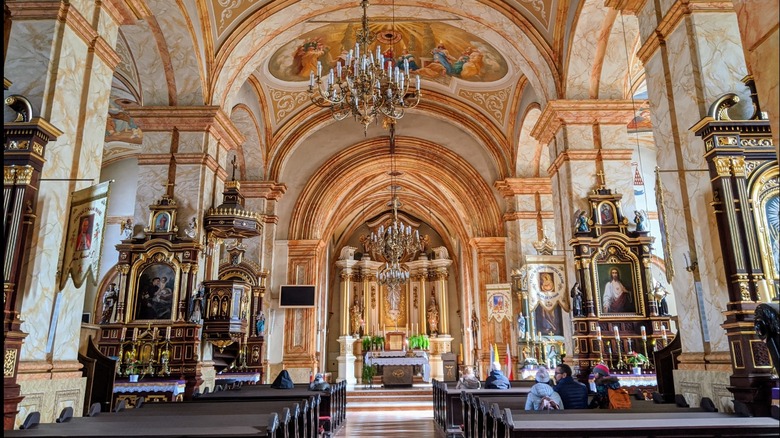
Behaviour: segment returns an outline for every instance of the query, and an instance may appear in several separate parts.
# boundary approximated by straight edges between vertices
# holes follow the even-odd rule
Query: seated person
[[[485,389],[509,389],[511,386],[509,381],[507,377],[503,374],[501,370],[501,366],[499,362],[493,362],[491,365],[491,370],[489,375],[486,380]]]
[[[620,389],[620,384],[617,378],[609,375],[609,368],[603,364],[599,364],[594,367],[593,372],[595,376],[596,394],[593,398],[588,406],[589,409],[598,408],[605,409],[609,408],[609,402],[608,389]]]
[[[294,388],[294,384],[287,370],[282,370],[271,385],[271,388],[280,389],[290,389]]]
[[[542,366],[537,369],[535,378],[538,383],[532,386],[528,394],[525,406],[525,410],[564,409],[564,405],[559,394],[554,391],[553,387],[549,384],[550,380],[550,376],[548,370]],[[545,398],[548,402],[545,404]]]
[[[464,372],[462,376],[459,380],[456,386],[456,389],[478,389],[481,387],[481,383],[479,379],[474,375],[473,369],[470,365],[464,368]]]
[[[309,385],[308,389],[311,391],[330,391],[330,384],[325,381],[322,373],[317,373],[313,381]]]
[[[588,390],[587,386],[580,382],[574,380],[572,376],[572,368],[567,364],[559,364],[555,370],[555,375],[557,383],[554,389],[560,396],[566,409],[588,409]]]

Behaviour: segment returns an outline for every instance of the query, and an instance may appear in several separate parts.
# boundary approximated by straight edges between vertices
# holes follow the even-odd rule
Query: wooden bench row
[[[307,387],[297,387],[289,389],[278,389],[272,388],[268,385],[245,385],[238,389],[219,391],[201,395],[194,400],[207,401],[275,400],[279,401],[288,400],[298,400],[310,396],[315,391],[309,391]],[[328,391],[316,391],[320,396],[319,411],[314,417],[319,427],[325,434],[333,434],[343,425],[346,419],[346,380],[332,385]]]
[[[29,429],[4,431],[4,436],[17,437],[95,437],[118,436],[159,438],[177,436],[200,437],[258,437],[281,438],[313,438],[317,436],[317,429],[306,414],[319,404],[319,394],[308,400],[299,401],[205,402],[148,403],[139,408],[99,414],[91,417],[73,417],[66,422],[39,424]]]

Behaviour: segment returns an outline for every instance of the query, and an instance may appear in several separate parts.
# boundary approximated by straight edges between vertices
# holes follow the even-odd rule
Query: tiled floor
[[[444,437],[443,433],[439,432],[435,426],[431,410],[416,411],[374,412],[348,412],[346,423],[335,436],[339,438],[367,437],[376,438],[395,438],[402,437],[429,438]]]

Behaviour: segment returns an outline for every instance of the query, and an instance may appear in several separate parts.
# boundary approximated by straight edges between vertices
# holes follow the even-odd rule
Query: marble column
[[[494,344],[496,336],[496,326],[487,320],[487,292],[486,285],[491,284],[506,283],[508,274],[506,267],[506,237],[482,237],[480,238],[472,238],[469,242],[470,249],[473,253],[476,264],[475,281],[479,286],[476,296],[475,306],[478,312],[480,321],[482,321],[482,328],[479,332],[480,339],[479,344],[483,346],[477,361],[481,370],[488,370],[490,359],[490,346]],[[500,324],[499,329],[506,334],[505,339],[511,339],[511,332],[514,321],[505,319]]]
[[[576,209],[589,210],[587,196],[596,188],[602,185],[623,196],[621,205],[625,216],[635,209],[631,160],[634,146],[628,136],[626,126],[634,116],[634,102],[625,100],[558,100],[548,102],[531,134],[541,143],[549,145],[551,165],[549,171],[553,198],[559,203],[551,208],[557,212],[556,223],[556,234],[561,244],[570,240],[573,236],[575,218],[574,213]],[[567,278],[575,278],[573,260],[566,259]],[[592,299],[585,306],[593,306],[591,286],[588,282],[584,287],[584,293]]]
[[[533,243],[543,238],[546,232],[549,238],[554,238],[554,220],[551,179],[546,177],[534,178],[509,178],[496,182],[494,186],[504,198],[508,206],[503,218],[507,232],[507,254],[508,264],[511,269],[519,269],[523,263],[523,256],[535,253]]]
[[[666,231],[675,275],[671,280],[678,313],[685,316],[677,321],[682,343],[679,368],[675,373],[675,392],[683,394],[694,407],[703,395],[716,400],[721,411],[732,408],[719,402],[730,395],[726,389],[729,384],[728,340],[723,326],[723,311],[727,308],[728,288],[716,222],[711,205],[714,199],[706,162],[704,143],[689,129],[706,116],[710,104],[725,93],[736,92],[745,106],[733,109],[751,113],[749,90],[740,80],[748,73],[732,1],[694,2],[672,1],[666,2],[645,2],[634,10],[638,19],[641,46],[636,56],[644,63],[664,206]]]
[[[35,208],[40,214],[35,222],[46,227],[36,226],[30,244],[29,263],[19,283],[23,301],[20,306],[23,322],[20,329],[28,334],[21,349],[18,378],[22,395],[35,393],[36,397],[22,400],[16,422],[20,423],[26,410],[40,410],[42,422],[53,422],[58,407],[69,405],[78,413],[82,408],[85,386],[77,356],[79,344],[82,312],[86,285],[77,289],[69,280],[63,289],[59,288],[59,261],[68,221],[68,202],[71,192],[96,184],[100,175],[107,111],[113,71],[120,58],[114,50],[119,25],[124,23],[123,15],[112,2],[8,1],[3,2],[10,15],[11,27],[7,32],[4,75],[14,83],[10,92],[27,97],[32,104],[33,116],[43,118],[63,132],[56,140],[47,146],[46,162],[41,174],[40,194]]]

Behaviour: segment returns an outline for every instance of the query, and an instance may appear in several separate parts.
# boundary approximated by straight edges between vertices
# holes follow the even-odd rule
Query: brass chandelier
[[[318,60],[316,73],[311,71],[308,91],[311,101],[317,106],[330,109],[332,117],[337,120],[342,120],[351,115],[364,126],[364,132],[367,132],[368,125],[375,121],[380,114],[392,123],[403,117],[406,109],[413,108],[420,102],[420,77],[416,74],[416,84],[412,87],[408,59],[399,67],[394,60],[386,60],[378,43],[373,54],[369,47],[377,38],[369,29],[367,14],[368,0],[362,0],[362,28],[356,32],[356,45],[346,56],[345,65],[339,61],[336,65],[336,69],[330,69],[325,78],[322,77],[322,64]]]

